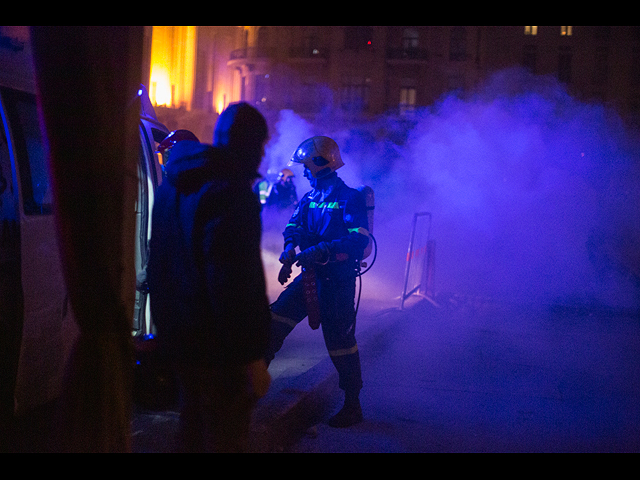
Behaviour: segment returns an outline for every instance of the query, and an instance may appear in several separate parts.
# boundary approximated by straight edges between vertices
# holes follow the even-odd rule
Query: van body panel
[[[35,78],[29,41],[10,49],[0,47],[0,326],[0,429],[9,412],[19,415],[50,402],[60,396],[66,365],[79,334],[68,297],[65,281],[51,193],[46,142],[37,111]],[[154,191],[162,180],[162,171],[155,155],[157,144],[170,132],[158,121],[145,89],[140,87],[137,104],[131,107],[140,109],[139,129],[141,145],[138,172],[139,195],[136,205],[136,274],[144,271],[151,232],[151,213]],[[133,328],[133,334],[150,333],[153,329],[148,309],[147,294],[137,291],[133,327],[139,321],[139,328]]]
[[[155,118],[155,113],[150,104],[145,104],[149,97],[142,86],[140,93],[141,101],[140,136],[141,145],[138,172],[139,185],[138,192],[138,200],[136,206],[136,235],[135,258],[136,276],[144,275],[148,259],[148,247],[151,236],[151,214],[153,207],[155,191],[162,181],[163,173],[156,154],[157,144],[169,134],[168,129]],[[156,333],[151,318],[147,291],[137,290],[133,323],[133,330],[135,335],[144,335]]]
[[[65,360],[75,340],[73,319],[69,308],[63,275],[52,205],[45,148],[37,113],[35,94],[2,87],[0,90],[3,126],[8,145],[14,189],[13,196],[18,212],[20,247],[20,278],[23,308],[21,344],[15,390],[15,410],[17,414],[53,400],[59,395]]]

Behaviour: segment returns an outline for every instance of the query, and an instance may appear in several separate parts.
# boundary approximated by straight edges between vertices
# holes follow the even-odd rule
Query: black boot
[[[344,405],[340,411],[328,420],[327,424],[332,427],[337,428],[345,428],[362,422],[363,418],[362,410],[358,396],[352,397],[346,396]]]

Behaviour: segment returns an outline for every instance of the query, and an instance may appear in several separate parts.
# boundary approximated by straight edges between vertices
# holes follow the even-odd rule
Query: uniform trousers
[[[355,336],[356,318],[354,302],[355,294],[355,277],[337,278],[318,275],[316,283],[320,310],[322,332],[327,350],[339,376],[339,386],[348,395],[357,395],[362,387],[362,375],[358,348]],[[298,275],[271,306],[272,319],[271,342],[266,359],[268,364],[280,349],[286,337],[307,315],[307,308],[305,302],[302,275]]]

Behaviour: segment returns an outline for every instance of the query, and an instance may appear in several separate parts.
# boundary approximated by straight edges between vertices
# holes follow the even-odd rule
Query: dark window
[[[631,85],[636,86],[636,87],[640,85],[640,50],[637,46],[633,48],[631,67],[630,73]]]
[[[461,61],[466,59],[467,55],[467,40],[466,29],[463,27],[453,27],[451,31],[450,38],[450,42],[449,57],[451,61]]]
[[[419,44],[419,35],[417,29],[413,28],[407,28],[403,30],[402,45],[403,50],[408,51],[412,51],[418,48]]]
[[[361,77],[345,77],[342,82],[341,101],[342,108],[346,110],[357,111],[362,111],[368,109],[369,105],[370,87],[370,79]]]
[[[523,49],[522,65],[533,73],[536,74],[537,53],[535,45],[525,45]]]
[[[605,47],[597,47],[594,54],[595,62],[593,83],[598,86],[606,85],[608,76],[608,49]]]
[[[2,96],[5,102],[6,112],[14,143],[13,147],[16,154],[20,175],[21,191],[24,211],[26,215],[47,214],[52,213],[52,196],[49,173],[38,117],[35,96],[28,94],[6,89],[2,89]]]
[[[566,83],[570,83],[571,79],[571,72],[572,54],[570,49],[561,48],[559,53],[558,64],[558,78],[560,82]]]

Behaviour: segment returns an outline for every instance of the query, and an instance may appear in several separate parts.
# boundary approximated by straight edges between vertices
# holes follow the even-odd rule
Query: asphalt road
[[[333,390],[323,419],[307,430],[287,451],[295,452],[640,452],[640,320],[637,313],[575,307],[519,307],[496,304],[482,299],[445,298],[438,309],[425,300],[402,312],[392,310],[370,319],[360,343],[365,387],[361,395],[365,419],[361,424],[345,429],[332,429],[322,422],[340,405],[341,398]]]
[[[365,386],[361,394],[364,422],[346,429],[333,429],[324,423],[341,405],[342,397],[337,385],[337,376],[325,351],[320,331],[313,331],[303,323],[295,329],[270,367],[273,383],[268,395],[261,400],[254,415],[251,452],[334,453],[498,452],[640,452],[640,320],[637,313],[578,307],[527,307],[499,304],[483,299],[449,297],[438,299],[438,307],[426,300],[415,299],[403,310],[387,305],[364,304],[358,318],[358,338]],[[147,413],[134,417],[134,451],[168,451],[171,434],[177,423],[176,412]]]

